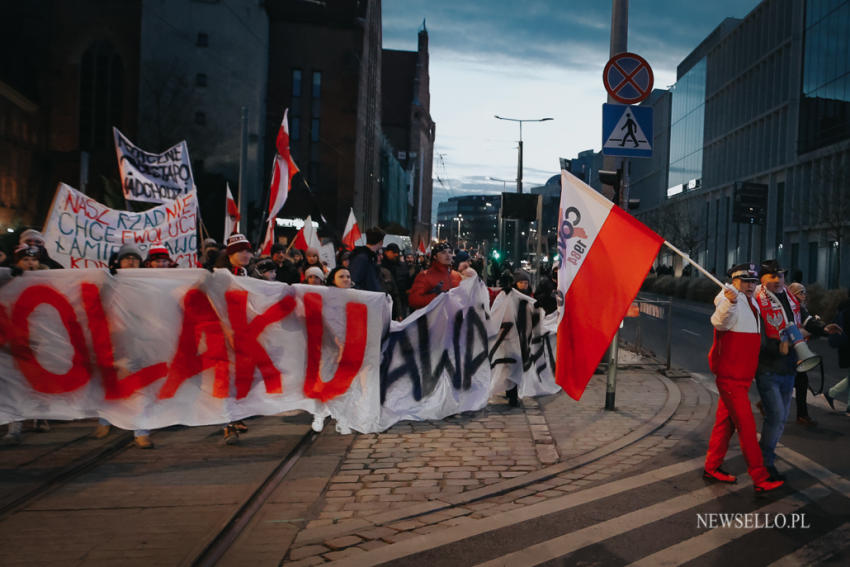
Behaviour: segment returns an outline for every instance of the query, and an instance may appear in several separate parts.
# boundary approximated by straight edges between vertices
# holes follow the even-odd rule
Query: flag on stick
[[[235,232],[239,232],[240,213],[236,202],[233,197],[229,184],[228,182],[226,185],[226,204],[225,221],[223,241],[226,241],[229,236]]]
[[[313,226],[311,216],[308,216],[303,227],[299,230],[294,239],[292,246],[300,250],[305,250],[310,247],[321,249],[321,243]]]
[[[268,213],[268,225],[262,248],[262,254],[266,255],[270,254],[274,233],[274,225],[276,216],[286,201],[293,176],[299,171],[291,157],[289,146],[288,110],[286,108],[276,141],[276,150],[270,190],[270,197]]]
[[[420,239],[418,249],[422,254],[426,254],[426,249],[424,244],[424,240]]]
[[[355,217],[352,208],[349,215],[344,231],[342,241],[344,246],[349,250],[353,250],[355,246],[356,241],[360,239],[362,235]]]
[[[559,293],[564,301],[557,332],[556,382],[575,400],[580,398],[647,273],[663,241],[660,236],[567,171],[561,170],[562,189],[558,220],[558,252],[560,259],[558,278]]]

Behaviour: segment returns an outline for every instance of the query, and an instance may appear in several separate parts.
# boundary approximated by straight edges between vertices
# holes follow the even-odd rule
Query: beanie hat
[[[26,256],[39,257],[41,251],[36,247],[25,244],[19,244],[16,248],[14,252],[14,261],[17,262],[22,258]]]
[[[266,273],[275,270],[278,266],[269,258],[262,258],[256,265],[256,269],[258,273]]]
[[[285,252],[286,248],[283,244],[279,243],[274,243],[271,247],[270,253],[273,255],[278,252]]]
[[[323,283],[325,280],[325,275],[322,269],[318,267],[314,266],[309,268],[305,271],[305,279],[310,276],[317,276]]]
[[[522,269],[517,269],[513,274],[513,279],[514,283],[522,281],[530,282],[530,277],[528,273]]]
[[[30,239],[39,240],[42,245],[43,245],[45,241],[44,237],[41,232],[34,229],[28,229],[23,231],[20,235],[19,239],[19,243],[25,244],[27,240],[32,240]]]
[[[160,259],[166,259],[171,260],[169,250],[161,243],[157,242],[157,243],[152,244],[148,251],[148,255],[146,261],[150,261]]]
[[[140,250],[137,246],[131,243],[127,243],[122,245],[117,254],[116,261],[120,262],[124,258],[128,256],[135,256],[141,261],[143,258],[142,252]]]
[[[235,233],[227,237],[226,254],[230,255],[242,250],[251,250],[251,244],[243,234]]]
[[[448,243],[439,243],[432,246],[430,256],[432,258],[436,257],[437,253],[444,251],[452,251],[451,247]]]

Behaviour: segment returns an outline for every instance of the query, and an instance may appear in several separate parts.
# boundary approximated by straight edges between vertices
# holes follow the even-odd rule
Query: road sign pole
[[[628,35],[628,0],[612,0],[611,38],[609,55],[612,57],[616,55],[627,51]],[[619,330],[613,336],[611,347],[611,355],[607,376],[605,404],[605,409],[611,411],[615,410],[615,395],[617,368],[617,350],[619,335]],[[603,156],[603,168],[607,170],[617,170],[617,158],[610,156]],[[613,97],[609,92],[608,103],[616,103]]]

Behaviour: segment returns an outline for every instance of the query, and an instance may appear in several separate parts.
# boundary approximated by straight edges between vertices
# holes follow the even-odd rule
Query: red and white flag
[[[426,249],[424,244],[424,240],[420,239],[418,249],[422,254],[426,254]]]
[[[362,235],[355,217],[352,208],[349,215],[344,231],[344,234],[342,240],[344,246],[349,250],[353,250],[356,244],[356,241],[360,239]]]
[[[276,141],[277,152],[275,156],[270,193],[270,197],[268,213],[268,225],[261,252],[264,256],[270,254],[274,233],[275,218],[287,199],[293,176],[299,171],[291,157],[289,146],[288,110],[286,108]]]
[[[560,262],[558,277],[559,294],[564,298],[557,334],[556,382],[574,399],[579,400],[647,274],[663,241],[660,236],[570,173],[562,170],[561,175],[562,190],[558,218],[558,251]]]
[[[300,250],[305,250],[311,247],[318,249],[321,249],[321,243],[313,226],[311,216],[308,216],[303,227],[299,230],[294,239],[293,243],[293,247]]]
[[[226,241],[231,234],[235,232],[239,232],[239,228],[240,214],[238,205],[234,199],[228,182],[226,185],[226,207],[224,223],[224,234],[223,241]]]

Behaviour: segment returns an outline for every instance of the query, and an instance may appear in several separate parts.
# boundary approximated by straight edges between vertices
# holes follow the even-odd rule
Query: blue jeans
[[[792,394],[795,378],[794,374],[783,375],[768,372],[756,375],[756,383],[762,402],[765,414],[761,437],[759,444],[762,450],[764,465],[768,467],[774,466],[775,456],[775,448],[784,430],[785,423],[789,414]]]

